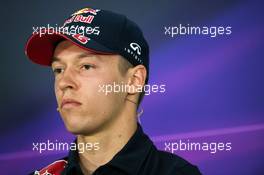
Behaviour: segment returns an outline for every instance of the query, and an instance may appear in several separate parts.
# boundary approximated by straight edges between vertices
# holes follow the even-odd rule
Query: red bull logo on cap
[[[81,14],[86,13],[90,13],[94,15],[98,15],[97,14],[98,11],[99,13],[100,9],[84,8],[80,10],[79,10],[76,12],[72,14],[72,16]]]

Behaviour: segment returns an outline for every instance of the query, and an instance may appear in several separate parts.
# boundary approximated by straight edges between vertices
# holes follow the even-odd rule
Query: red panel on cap
[[[41,65],[50,66],[51,64],[51,59],[53,55],[54,50],[59,41],[63,40],[67,40],[72,42],[72,43],[85,50],[88,50],[95,53],[100,54],[114,54],[100,51],[97,51],[93,49],[87,48],[73,41],[65,35],[57,33],[52,34],[48,34],[48,33],[41,36],[38,34],[33,34],[28,40],[25,48],[25,52],[29,59],[33,61],[33,62]]]
[[[51,62],[51,58],[53,55],[54,48],[56,43],[60,40],[64,39],[65,38],[59,35],[44,35],[40,37],[38,34],[36,34],[31,36],[26,45],[26,54],[33,62],[41,65],[45,65],[49,66]]]

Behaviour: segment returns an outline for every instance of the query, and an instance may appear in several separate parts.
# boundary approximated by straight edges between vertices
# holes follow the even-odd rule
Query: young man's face
[[[58,105],[60,109],[60,113],[65,124],[68,130],[74,134],[88,135],[107,127],[115,119],[122,108],[126,94],[125,92],[121,93],[111,93],[107,95],[100,91],[100,86],[109,84],[125,82],[126,84],[126,75],[121,74],[118,68],[120,59],[124,59],[118,55],[98,55],[80,48],[68,41],[64,41],[58,44],[54,52],[52,66],[55,76],[55,92]]]

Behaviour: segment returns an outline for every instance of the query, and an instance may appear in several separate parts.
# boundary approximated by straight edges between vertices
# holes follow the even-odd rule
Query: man
[[[184,174],[195,175],[200,173],[197,167],[192,165],[183,159],[175,155],[161,151],[158,151],[150,139],[144,133],[140,125],[137,121],[137,108],[145,92],[137,92],[135,87],[142,87],[148,82],[149,56],[149,50],[148,45],[141,31],[137,25],[122,15],[104,10],[88,8],[84,8],[71,15],[64,23],[62,27],[59,31],[49,30],[40,31],[32,35],[29,39],[26,46],[26,54],[35,63],[52,67],[55,78],[55,92],[58,105],[58,108],[67,130],[77,136],[76,144],[92,144],[94,149],[88,149],[81,153],[77,150],[70,150],[68,156],[60,160],[55,161],[46,167],[31,174],[74,175],[102,175],[100,174],[115,175],[180,175]],[[127,84],[125,91],[105,93],[105,86],[114,84]],[[40,32],[45,32],[41,37]]]

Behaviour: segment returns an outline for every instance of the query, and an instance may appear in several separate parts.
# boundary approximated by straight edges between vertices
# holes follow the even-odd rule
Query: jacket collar
[[[125,146],[118,152],[108,164],[118,168],[121,169],[129,174],[133,175],[138,174],[138,172],[143,163],[147,157],[153,145],[152,141],[149,139],[147,135],[145,135],[139,123],[137,125],[137,129],[136,131]]]
[[[140,124],[138,122],[137,124],[137,128],[135,132],[124,147],[106,164],[102,166],[112,166],[122,170],[123,171],[131,175],[136,175],[143,163],[147,157],[150,151],[153,147],[153,143],[152,142],[146,134],[144,134],[143,130]],[[69,151],[68,159],[68,164],[63,172],[63,175],[68,175],[73,173],[74,172],[81,175],[81,169],[79,163],[79,158],[78,151],[74,150]]]

